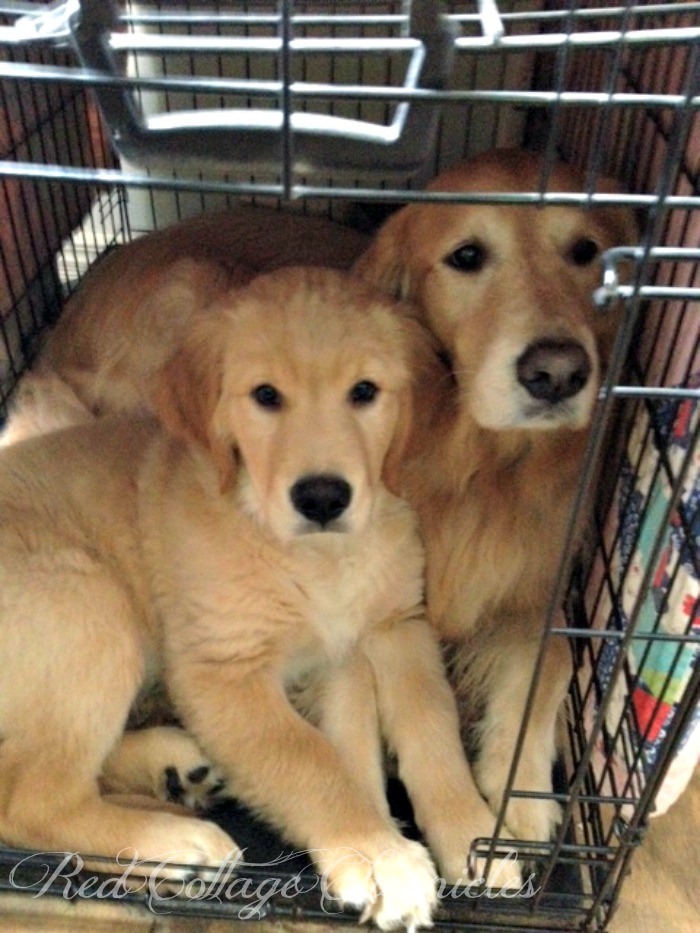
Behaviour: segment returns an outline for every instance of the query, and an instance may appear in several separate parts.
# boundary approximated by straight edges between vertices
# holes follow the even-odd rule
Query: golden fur
[[[540,645],[586,444],[594,402],[619,318],[614,311],[595,309],[591,296],[601,277],[599,252],[610,247],[637,242],[633,215],[626,209],[434,203],[410,205],[389,219],[354,269],[392,294],[411,299],[447,354],[455,381],[439,421],[431,423],[426,437],[414,439],[420,453],[407,465],[403,490],[419,512],[427,553],[427,599],[430,619],[443,639],[451,644],[455,683],[466,726],[477,724],[475,777],[495,812],[501,804]],[[517,790],[550,793],[557,716],[570,679],[572,663],[566,638],[549,639],[515,783]],[[542,164],[537,156],[519,151],[495,151],[444,173],[429,188],[438,192],[524,192],[538,189]],[[587,358],[588,371],[576,374],[584,384],[566,400],[535,399],[518,379],[520,359],[541,345],[544,369],[555,379],[557,368]],[[519,839],[547,839],[559,817],[559,806],[548,800],[512,799],[505,816],[509,828]],[[551,191],[585,191],[583,177],[569,167],[557,164],[550,179]],[[615,190],[606,180],[600,189]],[[459,258],[467,268],[454,268]]]
[[[32,372],[20,382],[8,423],[0,437],[0,446],[107,412],[151,410],[147,388],[153,375],[180,343],[193,313],[199,313],[231,287],[249,282],[256,273],[294,264],[347,268],[367,245],[367,236],[322,218],[288,215],[240,204],[234,210],[197,215],[171,227],[137,239],[106,254],[91,269],[65,307]]]
[[[413,511],[386,488],[395,484],[416,393],[424,396],[436,380],[434,351],[424,331],[393,303],[342,273],[294,268],[259,277],[251,286],[224,295],[184,336],[181,346],[156,378],[155,407],[165,430],[154,420],[111,416],[8,446],[0,459],[0,655],[7,660],[0,672],[0,838],[9,845],[116,855],[127,847],[141,858],[217,866],[236,845],[214,824],[156,810],[138,810],[98,794],[96,781],[108,758],[112,786],[139,792],[155,781],[137,750],[117,747],[130,707],[150,681],[162,675],[184,725],[227,778],[234,793],[279,827],[292,843],[309,850],[339,900],[366,910],[381,927],[428,923],[436,898],[434,870],[426,849],[401,837],[389,815],[384,795],[381,736],[395,754],[423,833],[444,875],[463,874],[470,841],[493,830],[493,817],[477,792],[461,746],[456,706],[423,605],[423,555]],[[350,499],[327,509],[312,499],[295,500],[295,489],[319,481],[348,484]],[[288,692],[306,705],[313,725],[290,705]],[[146,786],[129,777],[133,758]]]
[[[592,291],[600,281],[599,250],[636,241],[635,223],[628,209],[605,207],[415,203],[391,217],[355,265],[357,273],[389,293],[411,299],[448,357],[453,377],[444,379],[443,405],[436,413],[421,401],[426,416],[413,429],[412,453],[404,459],[403,489],[419,512],[427,550],[428,612],[437,631],[451,646],[454,679],[466,730],[477,724],[475,773],[480,788],[495,811],[500,805],[532,676],[587,437],[592,408],[618,319],[615,313],[593,309]],[[204,254],[188,223],[126,247],[99,264],[63,315],[36,371],[24,380],[5,441],[67,421],[108,410],[149,406],[144,391],[147,378],[181,339],[183,322],[202,311],[219,290],[249,273],[230,258],[259,269],[272,259],[264,237],[233,216],[224,222],[228,233],[219,241],[220,223],[202,218],[197,231],[210,230]],[[566,640],[554,638],[549,644],[515,785],[520,789],[550,792],[557,717],[572,669]],[[537,191],[542,167],[537,155],[506,150],[486,154],[445,172],[430,187],[435,192]],[[517,360],[541,342],[578,347],[588,367],[580,391],[556,405],[536,403],[518,380]],[[552,801],[513,800],[506,815],[509,829],[521,838],[547,839],[560,814]],[[338,246],[337,265],[345,264],[363,242],[346,243],[344,232],[328,228],[297,232],[307,250],[322,249],[327,262]],[[565,165],[553,167],[549,189],[576,193],[585,190],[583,177]],[[476,245],[484,261],[480,267],[460,271],[449,258],[466,246],[466,261]],[[614,186],[603,179],[600,189],[613,192]]]

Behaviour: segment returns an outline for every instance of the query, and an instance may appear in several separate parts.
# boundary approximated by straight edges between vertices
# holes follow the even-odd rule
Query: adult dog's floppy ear
[[[408,269],[404,261],[407,244],[405,242],[409,207],[400,210],[389,218],[378,231],[369,247],[354,264],[352,271],[366,282],[373,284],[385,293],[399,299],[408,297],[410,293],[410,285]]]
[[[202,446],[209,454],[217,470],[221,492],[225,492],[232,484],[235,473],[235,461],[232,451],[231,440],[223,437],[216,431],[214,414],[222,392],[223,364],[221,349],[221,334],[208,319],[199,321],[187,336],[182,345],[156,376],[152,397],[155,412],[168,431],[179,439]]]
[[[605,206],[597,209],[605,218],[606,225],[611,232],[616,243],[620,245],[631,246],[637,245],[639,239],[640,227],[639,218],[633,209],[628,206]],[[607,177],[603,177],[598,180],[596,191],[600,193],[619,194],[623,191],[622,186],[615,180]]]

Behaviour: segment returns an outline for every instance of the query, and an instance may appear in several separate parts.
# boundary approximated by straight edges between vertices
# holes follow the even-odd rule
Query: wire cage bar
[[[6,2],[0,4],[0,408],[4,409],[45,333],[91,263],[113,246],[192,214],[244,200],[370,226],[395,205],[430,200],[454,203],[629,204],[639,212],[640,242],[607,253],[596,300],[603,315],[609,301],[621,298],[627,311],[600,394],[577,502],[580,508],[594,488],[597,502],[588,545],[577,551],[572,530],[542,643],[562,639],[570,648],[573,675],[567,704],[567,733],[554,791],[566,815],[556,838],[534,847],[535,881],[529,896],[488,898],[480,891],[444,891],[436,926],[470,929],[605,929],[618,901],[626,872],[654,811],[667,807],[668,788],[690,771],[699,741],[700,555],[698,550],[700,385],[700,3],[586,0],[444,0],[225,2]],[[308,865],[286,862],[276,868],[277,888],[262,904],[246,895],[271,872],[253,866],[206,897],[166,897],[160,905],[185,916],[329,920]],[[540,186],[528,192],[425,192],[425,183],[445,166],[494,146],[525,146],[546,153]],[[47,876],[37,855],[0,849],[0,892],[37,891]],[[586,184],[577,192],[556,191],[549,171],[556,156],[582,168]],[[626,194],[607,194],[596,190],[602,174],[623,180]],[[153,891],[122,893],[124,900],[152,906]],[[496,851],[499,839],[478,841],[473,857]],[[80,866],[75,867],[70,890],[80,897]],[[509,791],[524,797],[513,766]],[[65,886],[55,882],[45,893],[65,897]],[[634,269],[631,277],[618,274],[623,262]]]

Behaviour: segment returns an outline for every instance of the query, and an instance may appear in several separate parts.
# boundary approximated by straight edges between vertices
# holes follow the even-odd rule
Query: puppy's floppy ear
[[[413,387],[409,385],[404,388],[399,395],[399,403],[397,419],[391,442],[383,463],[382,472],[382,480],[387,489],[396,496],[402,496],[402,474],[404,459],[410,445],[413,424],[415,403]]]
[[[232,484],[235,474],[235,462],[230,439],[226,439],[216,430],[214,415],[221,395],[223,375],[222,335],[210,319],[198,321],[187,336],[182,345],[156,376],[151,397],[156,414],[169,432],[187,443],[201,446],[208,452],[217,470],[221,492],[225,492]]]
[[[436,421],[442,417],[449,406],[450,375],[439,355],[439,345],[431,333],[416,319],[413,306],[402,302],[399,313],[406,348],[405,357],[410,378],[399,397],[399,409],[393,437],[383,465],[382,479],[389,491],[397,495],[402,495],[402,475],[405,459],[424,445],[427,430],[433,428]]]
[[[410,296],[410,283],[408,267],[404,260],[407,247],[406,241],[410,207],[400,210],[389,218],[378,231],[369,247],[354,264],[352,271],[365,281],[377,286],[380,290],[400,299]]]

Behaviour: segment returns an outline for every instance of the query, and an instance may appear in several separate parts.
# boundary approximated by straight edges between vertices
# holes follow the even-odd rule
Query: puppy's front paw
[[[546,842],[551,839],[561,821],[561,807],[554,799],[544,797],[540,799],[512,796],[508,802],[504,820],[516,839],[535,842]],[[510,763],[504,757],[499,761],[482,756],[473,767],[477,782],[493,813],[498,814],[501,808]],[[532,755],[525,757],[516,776],[515,786],[517,790],[535,791],[543,795],[552,795],[551,756],[544,751],[541,760],[534,760]]]
[[[437,901],[435,869],[426,849],[419,844],[399,837],[373,856],[355,849],[345,848],[326,850],[317,862],[324,875],[324,882],[333,898],[345,905],[361,911],[361,922],[371,920],[382,930],[405,928],[411,930],[432,925],[432,914]]]
[[[123,862],[127,863],[135,857],[136,861],[130,869],[129,876],[148,878],[149,891],[158,896],[187,895],[189,882],[196,877],[206,879],[214,876],[222,866],[230,866],[232,870],[242,861],[242,852],[230,836],[212,822],[187,817],[158,814],[149,819],[145,826],[149,832],[139,845],[123,850],[120,855]]]
[[[467,873],[468,882],[472,884],[476,882],[485,886],[491,894],[522,891],[524,882],[522,864],[519,857],[520,853],[517,847],[504,849],[503,843],[497,843],[492,858],[490,854],[490,842],[486,841],[476,848],[471,858]]]
[[[496,820],[484,802],[480,801],[460,814],[457,808],[453,810],[449,821],[431,825],[428,834],[429,842],[438,862],[442,878],[449,884],[468,884],[480,879],[493,891],[504,889],[519,889],[523,884],[517,844],[513,842],[513,834],[508,827],[503,826],[496,842],[492,859],[488,857],[494,833]],[[474,810],[484,811],[477,815]]]
[[[374,861],[374,875],[379,893],[377,901],[366,909],[366,915],[372,919],[380,929],[392,929],[400,925],[410,930],[432,925],[432,914],[436,904],[436,873],[427,851],[417,843],[406,840],[401,850],[389,849]]]
[[[518,839],[526,841],[547,842],[552,838],[561,821],[562,815],[561,806],[554,800],[514,799],[507,805],[506,818],[514,836]]]

